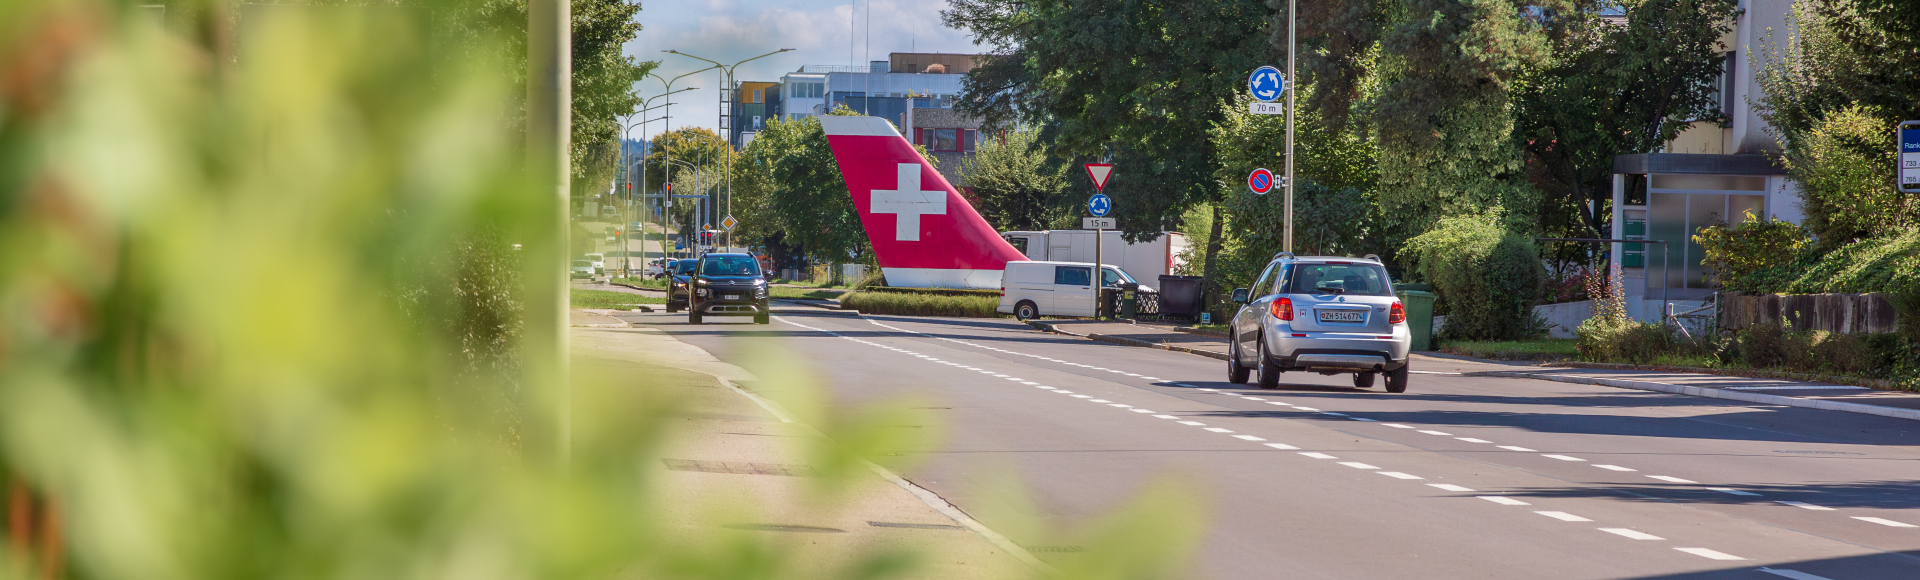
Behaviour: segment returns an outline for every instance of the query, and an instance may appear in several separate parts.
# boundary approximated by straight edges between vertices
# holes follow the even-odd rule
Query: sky
[[[667,79],[711,65],[698,60],[660,51],[674,49],[727,64],[783,48],[795,50],[746,63],[735,70],[735,81],[776,81],[804,65],[846,65],[886,59],[890,52],[982,53],[965,32],[942,26],[939,12],[947,8],[947,0],[774,0],[643,0],[637,17],[644,28],[625,47],[625,53],[641,61],[656,60],[662,64],[654,73]],[[671,120],[651,122],[644,130],[648,137],[663,132],[668,122],[675,128],[687,126],[718,127],[719,71],[708,71],[677,80],[672,88],[699,87],[654,101],[655,107],[672,99]],[[635,87],[642,99],[665,93],[661,80],[649,78]],[[667,112],[658,108],[647,115],[651,120]],[[628,134],[638,140],[643,128],[634,127]],[[640,122],[637,116],[626,123]]]

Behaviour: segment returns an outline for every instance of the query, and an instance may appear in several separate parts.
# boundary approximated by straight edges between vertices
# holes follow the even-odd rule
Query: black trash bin
[[[1182,317],[1196,320],[1203,306],[1201,293],[1203,276],[1184,276],[1162,275],[1158,277],[1160,285],[1158,289],[1159,311],[1162,317]]]

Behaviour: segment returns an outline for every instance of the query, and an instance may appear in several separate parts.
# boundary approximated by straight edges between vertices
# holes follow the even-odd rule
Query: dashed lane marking
[[[1699,482],[1676,477],[1661,475],[1647,475],[1647,477],[1654,479],[1673,483],[1690,484],[1695,484]]]
[[[1317,459],[1336,459],[1337,457],[1329,454],[1314,452],[1303,452],[1299,455]]]
[[[1728,561],[1746,560],[1743,558],[1705,548],[1675,547],[1675,550],[1715,560]]]
[[[1400,472],[1386,471],[1382,471],[1378,474],[1398,479],[1409,480],[1419,480],[1424,478],[1417,476]]]
[[[1420,430],[1416,432],[1430,435],[1439,436],[1452,436],[1452,434],[1450,433],[1432,430]]]
[[[1835,511],[1834,508],[1827,507],[1795,501],[1781,500],[1777,500],[1776,503],[1816,511]]]
[[[1536,511],[1535,513],[1548,517],[1563,521],[1574,522],[1585,522],[1592,521],[1590,519],[1560,511]]]
[[[1280,443],[1266,443],[1265,445],[1276,449],[1285,450],[1295,450],[1299,448],[1297,447],[1286,444]]]
[[[1906,528],[1911,528],[1920,527],[1915,525],[1902,522],[1875,517],[1857,516],[1853,516],[1853,519],[1869,522],[1891,527]]]
[[[1739,496],[1758,496],[1761,494],[1748,492],[1731,488],[1719,487],[1708,487],[1706,489]]]
[[[1151,415],[1156,418],[1167,419],[1177,419],[1177,416],[1161,414]]]
[[[1543,457],[1551,458],[1564,461],[1577,462],[1583,462],[1587,460],[1579,458],[1564,455],[1550,454],[1542,454]]]
[[[1518,506],[1530,505],[1529,503],[1522,501],[1509,498],[1502,496],[1474,496],[1480,499],[1503,505]]]
[[[1301,410],[1305,411],[1316,412],[1320,410],[1318,409],[1309,407],[1301,406],[1296,405],[1295,408]]]
[[[1257,436],[1240,434],[1242,435],[1234,435],[1234,437],[1240,439],[1250,441],[1265,441],[1265,439]]]
[[[1208,427],[1204,429],[1207,431],[1219,433],[1232,433],[1233,431],[1227,429],[1215,427]]]
[[[1194,426],[1202,426],[1206,425],[1205,423],[1193,421],[1179,421],[1180,424]]]
[[[1626,528],[1597,528],[1601,531],[1618,535],[1636,540],[1662,540],[1665,538]]]
[[[1455,439],[1465,442],[1481,444],[1487,444],[1492,442],[1490,441],[1476,438],[1466,437],[1456,437]]]
[[[1151,414],[1155,412],[1150,410],[1137,408],[1132,408],[1131,411],[1136,413]]]
[[[1394,428],[1407,429],[1414,429],[1414,427],[1408,425],[1393,423],[1383,423],[1383,425]]]
[[[1497,448],[1519,452],[1536,452],[1536,450],[1523,447],[1506,445],[1502,445]]]
[[[1340,465],[1346,466],[1357,469],[1370,470],[1380,470],[1381,468],[1364,463],[1358,462],[1339,462]]]
[[[1624,472],[1636,472],[1636,469],[1613,465],[1603,464],[1595,464],[1594,467],[1613,471]]]
[[[1475,490],[1454,484],[1436,483],[1429,483],[1428,486],[1451,492],[1462,492],[1467,493],[1474,492]]]

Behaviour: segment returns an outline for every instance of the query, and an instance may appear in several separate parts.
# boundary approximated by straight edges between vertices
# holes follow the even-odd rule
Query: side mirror
[[[1232,291],[1231,299],[1234,303],[1245,304],[1249,302],[1249,297],[1250,291],[1246,288],[1237,288]]]

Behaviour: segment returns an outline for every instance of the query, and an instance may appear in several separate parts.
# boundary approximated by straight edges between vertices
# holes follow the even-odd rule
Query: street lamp
[[[630,206],[633,197],[630,192],[631,184],[631,161],[625,155],[625,146],[630,130],[635,126],[645,127],[653,121],[671,118],[664,115],[653,119],[645,119],[638,123],[627,125],[622,132],[622,152],[621,167],[628,191],[627,197]],[[698,87],[688,87],[678,90],[670,90],[662,94],[644,99],[642,105],[642,109],[636,113],[644,118],[646,112],[658,107],[649,106],[652,100],[669,96],[675,93],[696,89]],[[630,269],[630,259],[626,257],[630,252],[629,242],[630,234],[626,234],[630,228],[623,228],[622,251],[624,263],[624,267]],[[645,185],[643,172],[642,199],[645,200]],[[670,107],[670,101],[662,107]],[[642,239],[644,243],[645,236],[643,234]]]
[[[730,127],[730,124],[724,121],[726,117],[731,115],[730,107],[724,106],[728,102],[727,91],[734,90],[734,71],[741,64],[776,54],[796,50],[791,48],[784,48],[775,51],[739,61],[731,65],[724,65],[716,61],[670,49],[663,51],[669,53],[697,59],[713,64],[713,68],[720,68],[723,74],[723,86],[720,93],[719,101],[722,106],[719,113],[722,119],[718,127]],[[730,217],[732,193],[731,186],[732,160],[730,155],[727,166],[726,184],[726,212]],[[731,234],[729,229],[726,233],[726,243],[731,244]],[[731,145],[732,136],[728,135],[726,139]]]

